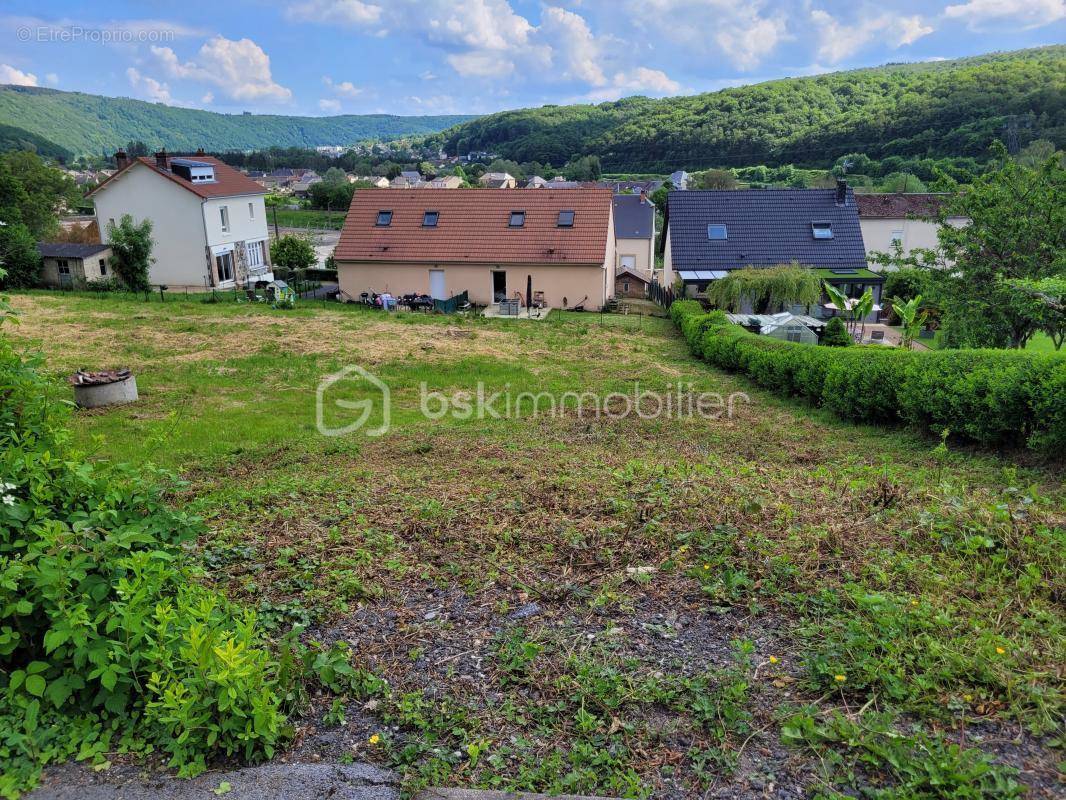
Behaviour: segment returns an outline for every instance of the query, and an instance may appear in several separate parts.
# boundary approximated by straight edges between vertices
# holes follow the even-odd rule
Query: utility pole
[[[280,238],[277,219],[277,205],[272,206],[273,217],[273,221],[275,233],[275,238],[278,239]]]

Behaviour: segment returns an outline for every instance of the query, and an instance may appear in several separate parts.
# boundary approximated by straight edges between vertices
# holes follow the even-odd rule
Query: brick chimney
[[[200,156],[205,156],[206,154],[203,148],[199,147],[196,152],[195,155]]]
[[[164,170],[168,169],[167,158],[167,154],[164,148],[154,154],[157,168]]]
[[[127,154],[124,150],[119,150],[113,155],[117,170],[121,170],[129,164],[129,158]]]
[[[836,184],[836,193],[835,200],[837,206],[846,206],[848,185],[846,179],[837,179]]]

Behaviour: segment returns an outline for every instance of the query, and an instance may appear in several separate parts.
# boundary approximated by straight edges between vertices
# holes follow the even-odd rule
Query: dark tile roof
[[[158,174],[203,198],[224,197],[257,194],[265,194],[265,189],[254,180],[236,169],[213,157],[197,154],[193,156],[167,156],[168,169],[161,169],[157,166],[155,157],[142,157],[131,159],[128,165],[117,172],[89,193],[90,197],[104,189],[136,164],[143,164]],[[172,160],[181,158],[190,159],[209,164],[214,168],[215,182],[195,184],[170,171],[169,165]]]
[[[667,215],[673,270],[731,269],[753,266],[771,266],[794,261],[813,267],[866,267],[865,252],[854,193],[848,188],[844,205],[835,204],[835,189],[772,189],[762,190],[675,191],[669,194]],[[818,240],[812,236],[812,221],[832,223],[834,239]],[[712,224],[726,224],[728,239],[709,240],[707,227]]]
[[[446,192],[430,189],[395,189],[387,191],[356,190],[335,253],[336,261],[518,263],[604,264],[611,213],[611,192],[605,189],[506,191],[491,189],[471,189]],[[558,227],[559,211],[574,210],[573,227]],[[523,227],[508,227],[511,211],[526,211]],[[436,227],[423,227],[424,212],[437,211],[439,215]],[[393,212],[389,226],[377,227],[378,212],[386,210]]]
[[[653,234],[655,215],[655,206],[647,199],[638,194],[616,194],[613,199],[614,213],[614,225],[616,238],[634,239],[650,239]]]
[[[880,193],[876,194],[856,194],[856,200],[860,217],[869,218],[935,217],[948,195],[927,193]]]
[[[56,242],[39,242],[37,246],[41,256],[48,258],[87,258],[109,249],[109,245],[96,243],[92,244]]]

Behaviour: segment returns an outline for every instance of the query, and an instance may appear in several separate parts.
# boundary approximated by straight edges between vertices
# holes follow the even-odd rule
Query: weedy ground
[[[77,414],[76,432],[85,449],[102,457],[169,465],[187,481],[172,500],[205,516],[212,533],[197,545],[205,579],[260,609],[261,620],[279,637],[294,627],[326,646],[317,668],[332,692],[314,695],[286,759],[369,760],[400,770],[408,790],[432,784],[665,798],[847,796],[890,798],[1062,796],[1065,538],[1062,464],[1034,462],[1029,454],[976,452],[936,438],[848,425],[809,407],[788,403],[692,359],[665,319],[555,313],[544,323],[470,320],[311,306],[284,313],[253,305],[26,294],[15,297],[23,322],[13,333],[43,350],[57,377],[78,368],[133,367],[142,401],[125,409]],[[517,419],[426,419],[419,410],[424,390],[475,398],[479,380],[487,392],[652,391],[746,393],[730,419],[520,415]],[[315,429],[315,390],[321,377],[350,364],[362,365],[388,383],[392,397],[391,431],[382,437],[322,437]],[[335,388],[345,400],[375,400],[367,385]],[[369,425],[382,422],[378,402]]]

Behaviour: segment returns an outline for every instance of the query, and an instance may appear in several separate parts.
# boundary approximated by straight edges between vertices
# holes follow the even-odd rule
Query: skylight
[[[723,224],[710,224],[707,228],[707,235],[709,240],[724,240],[728,239],[727,226]]]
[[[423,227],[436,227],[439,216],[439,211],[424,211]]]
[[[378,212],[376,226],[381,227],[388,227],[391,223],[393,211],[389,210],[381,210]]]
[[[509,227],[516,228],[524,227],[525,217],[525,211],[512,211],[510,214]]]
[[[573,227],[575,214],[574,210],[561,210],[558,215],[558,221],[557,223],[558,227]]]
[[[834,238],[834,235],[831,222],[812,222],[812,234],[815,239],[830,239]]]

